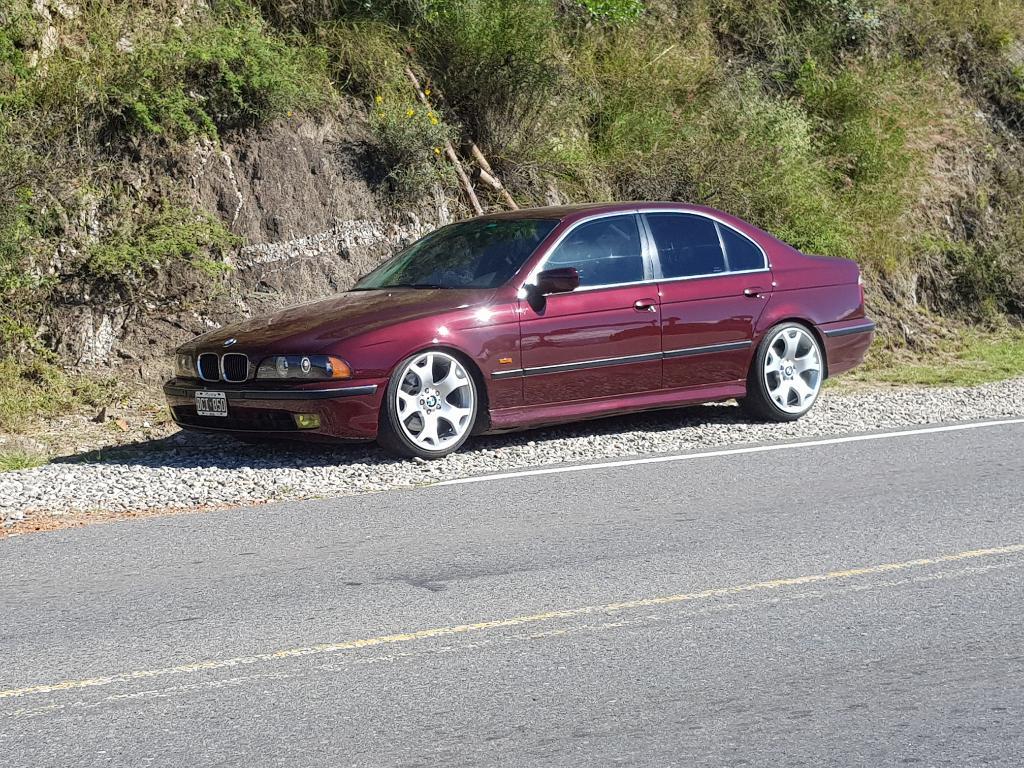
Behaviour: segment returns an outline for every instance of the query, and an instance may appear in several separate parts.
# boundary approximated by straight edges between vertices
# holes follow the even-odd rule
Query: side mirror
[[[572,292],[579,287],[580,281],[578,270],[572,266],[541,271],[536,276],[535,292],[540,295],[545,295]]]

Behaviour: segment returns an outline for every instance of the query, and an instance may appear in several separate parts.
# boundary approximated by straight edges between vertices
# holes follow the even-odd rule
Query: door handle
[[[657,302],[653,299],[645,299],[637,299],[633,305],[635,310],[641,312],[657,312]]]
[[[764,293],[768,290],[762,287],[756,286],[754,287],[748,287],[743,290],[743,295],[747,297],[754,298],[760,297]]]

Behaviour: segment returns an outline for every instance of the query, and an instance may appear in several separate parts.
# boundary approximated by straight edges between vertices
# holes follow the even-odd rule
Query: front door
[[[547,258],[541,268],[575,267],[580,275],[580,287],[571,293],[548,295],[541,304],[521,300],[521,352],[524,378],[524,400],[528,405],[580,400],[651,391],[662,386],[661,338],[656,287],[649,279],[653,277],[642,247],[638,218],[632,214],[620,214],[584,221],[568,232]]]
[[[664,355],[664,386],[669,389],[732,383],[744,380],[751,360],[754,328],[771,291],[771,280],[763,251],[749,239],[727,226],[699,214],[657,212],[644,217],[656,249],[662,322],[662,343]]]

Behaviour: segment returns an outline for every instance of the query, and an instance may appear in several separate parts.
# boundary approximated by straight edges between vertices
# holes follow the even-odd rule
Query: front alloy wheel
[[[475,382],[463,363],[451,354],[436,349],[412,355],[398,366],[387,389],[379,441],[388,450],[399,455],[427,458],[439,458],[455,450],[465,442],[475,422],[477,410],[477,394]]]
[[[818,341],[810,330],[801,324],[791,322],[775,326],[766,333],[752,362],[747,384],[748,394],[741,404],[755,417],[776,421],[790,421],[798,419],[810,409],[818,397],[823,380],[824,369],[822,353]]]

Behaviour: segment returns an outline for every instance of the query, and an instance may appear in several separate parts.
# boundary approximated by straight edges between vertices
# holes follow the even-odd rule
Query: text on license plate
[[[200,416],[207,416],[228,417],[228,409],[226,395],[224,392],[207,391],[195,392],[195,397],[196,413]]]

